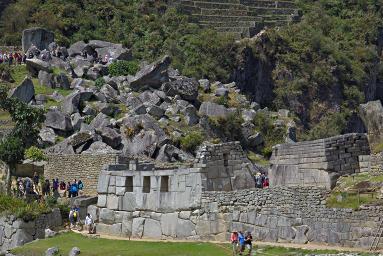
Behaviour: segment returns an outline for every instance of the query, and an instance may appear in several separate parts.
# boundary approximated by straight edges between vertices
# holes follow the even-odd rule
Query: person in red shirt
[[[232,248],[233,256],[237,255],[238,249],[238,233],[235,229],[231,234],[230,239],[232,246]]]

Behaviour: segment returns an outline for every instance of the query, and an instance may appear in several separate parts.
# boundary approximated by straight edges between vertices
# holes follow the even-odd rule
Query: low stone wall
[[[60,181],[63,180],[67,182],[70,181],[71,183],[74,179],[81,180],[84,184],[84,193],[88,195],[97,195],[97,184],[99,175],[104,165],[116,163],[117,161],[117,155],[113,154],[80,154],[82,155],[74,154],[63,155],[61,154],[52,154],[48,156],[48,160],[45,166],[44,171],[44,177],[51,180],[54,178],[58,178]]]
[[[144,237],[162,239],[201,239],[221,241],[228,241],[230,233],[233,229],[252,232],[255,240],[262,241],[301,243],[322,243],[353,247],[369,247],[380,223],[383,209],[373,207],[356,211],[349,209],[343,209],[325,208],[325,198],[328,192],[324,189],[307,187],[277,187],[268,189],[255,189],[227,192],[219,191],[203,192],[200,204],[191,206],[187,209],[175,209],[167,211],[154,211],[142,208],[136,208],[130,211],[116,211],[106,208],[88,207],[88,212],[98,220],[97,227],[97,232],[123,236],[130,236],[138,238]]]
[[[62,220],[60,212],[57,208],[50,213],[41,215],[36,219],[32,221],[26,222],[21,219],[17,219],[13,216],[6,216],[0,217],[0,253],[14,248],[20,246],[37,239],[41,239],[45,238],[45,229],[48,228],[52,229],[58,227],[62,225]]]
[[[278,145],[273,150],[272,156],[270,160],[271,166],[271,170],[269,171],[270,183],[271,186],[283,185],[286,186],[323,186],[329,189],[333,187],[338,177],[342,175],[346,175],[360,172],[359,160],[359,156],[370,154],[369,144],[366,134],[346,134],[329,138],[318,140]]]

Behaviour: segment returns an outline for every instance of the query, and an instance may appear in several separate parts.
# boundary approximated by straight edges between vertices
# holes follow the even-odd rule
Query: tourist
[[[264,180],[263,187],[264,188],[268,188],[269,186],[269,178],[266,176]]]
[[[241,232],[243,231],[239,231],[238,233],[238,237],[239,251],[239,255],[242,255],[243,252],[245,247],[245,238],[243,233]]]
[[[71,198],[72,197],[71,190],[71,184],[69,181],[67,185],[68,198]]]
[[[263,188],[263,186],[261,174],[259,171],[255,176],[255,182],[256,188]]]
[[[50,183],[48,179],[46,179],[43,187],[43,195],[45,196],[49,196],[50,194],[51,186],[50,188]]]
[[[77,180],[75,179],[71,186],[71,197],[77,197],[78,195],[78,187]]]
[[[25,194],[25,190],[24,183],[21,178],[18,178],[17,185],[18,196],[21,197],[23,197]]]
[[[66,183],[63,181],[61,181],[59,187],[59,193],[61,197],[65,197],[66,195]]]
[[[28,178],[26,178],[25,181],[25,194],[27,195],[31,194],[32,187],[33,185],[30,179]]]
[[[238,233],[235,229],[230,236],[230,241],[232,245],[232,248],[233,256],[237,255],[238,247]]]
[[[248,250],[248,256],[250,256],[252,251],[252,236],[250,231],[249,230],[246,234],[245,239],[245,245]]]
[[[75,228],[76,224],[76,222],[75,218],[77,218],[77,214],[73,206],[70,210],[69,214],[70,228],[71,229]]]
[[[83,182],[80,180],[78,182],[78,186],[79,194],[82,195],[83,190],[84,186]]]
[[[92,217],[88,212],[85,220],[85,225],[87,229],[89,234],[93,234],[94,232],[94,222]]]

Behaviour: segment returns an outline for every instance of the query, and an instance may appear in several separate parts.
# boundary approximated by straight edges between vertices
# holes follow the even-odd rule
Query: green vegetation
[[[274,125],[274,121],[277,119],[272,117],[266,113],[262,112],[258,112],[254,118],[253,122],[257,131],[261,133],[264,141],[264,146],[262,150],[262,154],[267,158],[271,156],[273,146],[284,142],[284,137],[286,133],[286,128],[284,124],[282,124],[279,126]]]
[[[230,255],[230,251],[224,246],[209,243],[197,242],[180,243],[164,242],[152,242],[132,241],[112,240],[96,238],[87,238],[79,234],[71,233],[66,233],[55,237],[34,242],[13,250],[12,252],[26,256],[40,256],[49,248],[53,246],[59,246],[60,252],[63,255],[67,255],[72,247],[79,247],[81,250],[81,255],[87,256],[106,255],[124,255],[157,256],[226,256]]]
[[[101,77],[95,80],[95,86],[99,91],[105,83],[105,82],[104,78]]]
[[[135,75],[139,70],[139,63],[136,61],[115,61],[117,62],[113,62],[108,68],[109,68],[109,74],[112,76],[120,76]]]
[[[134,59],[152,61],[165,54],[169,54],[173,59],[173,65],[180,70],[183,74],[198,77],[208,77],[212,79],[227,79],[230,74],[234,56],[234,37],[219,34],[211,29],[204,29],[199,26],[190,23],[189,17],[181,14],[168,6],[167,1],[129,0],[111,1],[107,0],[93,1],[84,0],[80,1],[36,0],[19,0],[4,10],[0,23],[0,45],[20,45],[22,30],[28,27],[41,26],[54,31],[56,39],[59,44],[67,46],[79,40],[86,40],[97,39],[120,43],[132,49]]]
[[[34,146],[32,146],[25,150],[25,158],[28,159],[35,161],[40,161],[47,160],[47,158],[43,150],[40,149]]]
[[[21,199],[12,197],[13,196],[7,196],[3,194],[0,194],[0,215],[7,215],[11,214],[18,218],[22,218],[26,221],[32,220],[44,213],[50,212],[51,210],[46,203],[38,203],[37,201],[27,202]]]
[[[358,209],[361,205],[370,204],[376,204],[380,205],[383,204],[383,200],[378,198],[381,186],[381,182],[383,182],[383,175],[373,175],[369,173],[361,173],[350,176],[344,176],[340,177],[335,188],[333,189],[331,193],[327,199],[327,207],[343,208],[347,208]]]
[[[33,242],[12,250],[12,253],[27,256],[42,256],[47,249],[54,246],[58,246],[62,255],[67,255],[72,247],[79,247],[81,251],[81,255],[87,256],[106,255],[115,255],[134,256],[136,255],[145,256],[153,255],[160,256],[227,256],[232,255],[229,243],[221,244],[215,244],[204,242],[153,242],[137,241],[113,240],[98,238],[88,238],[79,234],[68,232],[55,237]],[[265,256],[274,255],[293,256],[317,254],[335,254],[340,252],[335,250],[313,250],[293,248],[289,248],[266,246],[254,246],[255,255]],[[357,253],[362,256],[368,256],[374,254],[366,253]]]
[[[222,105],[226,107],[230,106],[229,105],[228,98],[224,96],[221,96],[217,98],[216,101],[217,104]]]
[[[269,166],[269,161],[263,157],[256,154],[256,153],[252,151],[248,151],[247,153],[247,157],[250,158],[248,159],[254,163],[258,164],[262,166]]]
[[[191,152],[195,152],[195,151],[201,144],[204,140],[205,138],[203,134],[199,131],[192,131],[185,136],[181,138],[180,137],[180,142],[181,148],[187,151]]]
[[[227,117],[209,118],[209,122],[213,129],[217,131],[220,135],[221,139],[225,139],[225,138],[230,141],[241,141],[243,140],[243,136],[241,130],[241,125],[243,122],[243,120],[240,114],[236,113],[230,113]]]

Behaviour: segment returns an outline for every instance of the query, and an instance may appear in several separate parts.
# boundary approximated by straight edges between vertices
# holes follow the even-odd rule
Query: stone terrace
[[[195,20],[204,26],[212,27],[221,32],[227,32],[234,33],[237,38],[246,37],[251,37],[258,33],[262,29],[266,26],[272,27],[286,24],[291,20],[292,16],[296,14],[297,10],[293,0],[276,1],[266,0],[225,0],[221,1],[211,0],[196,1],[184,0],[177,0],[173,2],[178,3],[181,9],[187,13],[191,14]]]
[[[346,175],[361,172],[359,164],[361,156],[370,155],[369,145],[366,134],[346,134],[329,138],[319,140],[288,144],[279,145],[274,147],[271,162],[272,165],[269,173],[271,186],[280,185],[320,186],[324,186],[330,188],[334,185],[338,177],[342,175]]]

